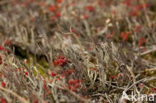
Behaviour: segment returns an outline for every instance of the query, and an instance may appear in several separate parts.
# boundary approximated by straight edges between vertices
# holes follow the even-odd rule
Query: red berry
[[[57,0],[57,2],[61,3],[63,1],[61,0]]]
[[[72,84],[74,81],[74,79],[71,79],[67,82],[70,84]]]
[[[25,75],[28,75],[28,72],[25,72]]]
[[[49,91],[49,89],[47,85],[45,84],[44,83],[45,90],[48,91]]]
[[[89,6],[84,7],[90,11],[93,11],[94,9],[95,8],[91,5],[87,5]]]
[[[56,73],[52,71],[51,70],[51,75],[54,76],[56,76]]]
[[[60,77],[63,77],[63,74],[60,74]]]
[[[74,80],[73,84],[74,82],[74,86],[75,85],[80,81],[78,80]]]
[[[61,14],[58,10],[56,13],[56,16],[60,17],[61,15]]]
[[[34,103],[38,103],[38,99],[36,99],[38,98],[34,99]]]
[[[57,9],[52,5],[49,5],[49,9],[48,7],[49,11],[53,11]]]
[[[1,84],[4,89],[6,86],[5,82],[3,81],[2,80]]]
[[[6,103],[6,102],[5,98],[2,98],[1,96],[1,103]]]
[[[72,73],[75,71],[72,69],[70,69],[69,72]]]
[[[116,77],[112,75],[111,78],[112,79],[114,79]]]
[[[28,60],[26,58],[25,62],[28,63]]]
[[[75,31],[73,27],[71,27],[70,30],[72,32],[74,32]]]
[[[4,50],[4,46],[0,46],[1,51],[3,48]]]

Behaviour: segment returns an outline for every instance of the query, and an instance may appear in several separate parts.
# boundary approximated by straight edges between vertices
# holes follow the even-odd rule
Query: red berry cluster
[[[56,76],[56,73],[52,71],[51,70],[51,75],[54,76]]]
[[[2,97],[0,98],[1,100],[0,99],[1,103],[6,103],[6,102],[5,98]]]
[[[146,38],[142,37],[139,39],[139,47],[143,46],[141,45],[144,44],[146,42]]]
[[[49,89],[47,85],[45,84],[47,83],[44,83],[44,87],[46,91],[49,91]]]
[[[0,50],[3,50],[4,48],[4,46],[0,46]]]
[[[0,65],[2,62],[2,57],[0,55]]]
[[[73,91],[77,91],[82,87],[81,83],[78,83],[82,81],[80,81],[75,79],[71,79],[69,80],[68,81],[68,85],[69,83],[68,88],[71,89]]]
[[[128,31],[124,32],[121,32],[120,38],[121,37],[122,37],[124,41],[128,40],[128,34],[130,34],[130,32]]]
[[[2,80],[1,84],[4,89],[6,86],[5,82],[3,81]]]
[[[90,5],[87,5],[85,8],[90,11],[93,11],[94,10],[94,6]]]
[[[57,65],[61,65],[60,66],[67,62],[68,58],[63,55],[59,55],[55,60],[54,58],[54,65],[59,64]]]

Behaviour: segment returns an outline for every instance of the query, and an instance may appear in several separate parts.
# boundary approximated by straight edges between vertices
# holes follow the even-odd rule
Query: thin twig
[[[139,54],[142,56],[148,54],[152,52],[155,52],[156,50],[156,46],[155,48],[149,49],[148,50],[143,52],[144,53]]]
[[[127,66],[127,68],[130,73],[134,84],[136,83],[135,75],[134,74],[131,67]],[[135,94],[137,92],[138,94],[137,86],[135,84],[134,86],[135,92],[134,90]]]
[[[54,84],[54,86],[53,86],[50,84],[48,84],[49,86],[63,89],[63,90],[67,90],[67,91],[78,99],[86,103],[90,102],[89,101],[89,100],[84,98],[72,91],[66,87],[65,88],[65,84],[61,82],[61,85],[63,86],[61,86]]]
[[[0,86],[0,90],[4,91],[11,94],[12,95],[16,97],[23,103],[29,103],[29,102],[25,100],[25,99],[14,92],[8,89],[4,88]]]
[[[145,69],[145,71],[156,71],[156,67],[153,68]]]

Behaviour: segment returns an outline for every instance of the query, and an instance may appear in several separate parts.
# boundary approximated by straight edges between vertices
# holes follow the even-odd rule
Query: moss
[[[33,70],[33,73],[36,77],[37,75],[37,74],[36,70]]]
[[[42,57],[37,58],[37,63],[38,63],[44,67],[45,68],[49,68],[49,65],[45,57],[44,56],[40,56]]]
[[[47,77],[48,77],[45,71],[41,66],[37,66],[37,69],[42,76]]]

